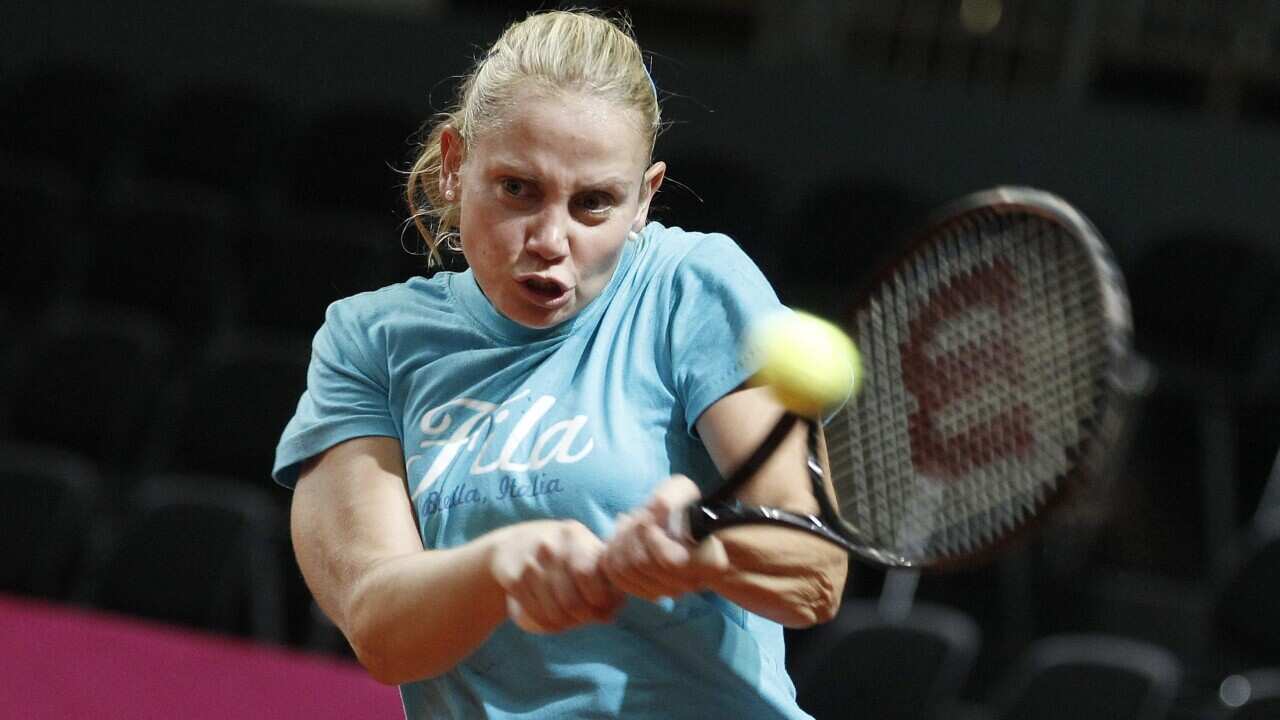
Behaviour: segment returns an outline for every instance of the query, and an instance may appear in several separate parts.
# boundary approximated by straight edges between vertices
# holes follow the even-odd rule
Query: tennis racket
[[[778,525],[815,534],[866,560],[889,567],[951,566],[983,555],[1032,526],[1037,518],[1102,469],[1123,428],[1127,399],[1135,392],[1130,345],[1130,313],[1123,281],[1104,242],[1089,221],[1059,197],[1033,188],[1002,187],[969,195],[941,209],[858,294],[846,328],[861,351],[864,374],[860,393],[838,410],[825,426],[830,473],[818,461],[819,426],[813,420],[786,413],[750,458],[716,492],[674,516],[671,531],[695,543],[722,528],[744,524]],[[799,422],[808,425],[810,477],[820,513],[810,515],[745,504],[733,497]]]

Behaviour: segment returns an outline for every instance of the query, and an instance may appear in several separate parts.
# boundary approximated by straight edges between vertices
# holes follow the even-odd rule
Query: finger
[[[555,596],[554,592],[544,578],[523,588],[524,592],[518,596],[526,612],[536,623],[549,631],[558,631],[576,624],[575,620],[563,607]]]
[[[591,608],[596,619],[608,619],[621,603],[622,595],[608,579],[603,569],[604,546],[593,551],[585,551],[575,554],[570,563],[570,577],[579,594]]]
[[[640,534],[652,563],[646,567],[640,568],[653,584],[661,587],[663,595],[676,596],[698,589],[704,582],[702,568],[693,562],[694,557],[690,549],[682,544],[671,539],[664,530],[652,524],[640,528]]]
[[[508,595],[506,600],[508,615],[516,625],[527,632],[538,634],[548,634],[552,631],[539,624],[525,612],[521,603],[512,596]]]
[[[526,613],[532,617],[540,625],[551,630],[559,630],[574,624],[571,616],[560,603],[555,594],[553,576],[556,572],[555,566],[558,561],[554,552],[549,548],[543,547],[538,550],[538,569],[529,568],[524,572],[516,586],[516,596],[523,606]]]
[[[614,587],[627,594],[647,600],[652,601],[670,594],[657,580],[640,569],[628,566],[618,566],[609,570],[607,576]]]
[[[664,529],[652,523],[648,523],[639,528],[641,538],[647,548],[649,556],[653,558],[657,566],[664,571],[678,573],[687,571],[693,557],[689,547],[669,536]]]
[[[560,552],[549,566],[547,582],[559,607],[578,624],[610,619],[623,598],[620,592],[614,589],[602,573],[599,562],[606,546],[592,531],[577,522],[565,526]]]
[[[625,512],[618,515],[615,520],[613,533],[608,544],[606,542],[606,548],[618,541],[630,533],[636,522],[636,516],[631,512]]]
[[[625,542],[619,551],[617,571],[621,579],[621,587],[628,592],[648,600],[655,600],[660,597],[676,595],[683,592],[683,585],[672,582],[671,574],[662,570],[654,559],[645,540],[645,533],[654,529],[652,524],[638,520],[624,538]]]
[[[579,589],[573,577],[574,573],[570,567],[563,566],[548,574],[547,581],[547,586],[553,599],[560,611],[571,619],[571,624],[576,625],[599,620],[600,612],[590,603]]]
[[[601,567],[616,572],[624,568],[628,565],[627,557],[630,544],[633,540],[634,529],[636,525],[636,518],[630,513],[622,513],[616,519],[613,533],[604,548],[603,555],[599,561]]]
[[[671,476],[656,489],[646,504],[646,509],[650,511],[654,517],[665,523],[666,519],[671,512],[682,509],[700,498],[701,492],[696,484],[688,477],[680,474]]]

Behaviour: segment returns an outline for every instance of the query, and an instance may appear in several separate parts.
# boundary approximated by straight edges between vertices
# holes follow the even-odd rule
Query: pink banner
[[[269,718],[318,720],[324,718],[363,718],[397,720],[404,717],[397,690],[374,682],[354,663],[113,615],[0,596],[0,717],[34,720],[92,717],[138,720]]]

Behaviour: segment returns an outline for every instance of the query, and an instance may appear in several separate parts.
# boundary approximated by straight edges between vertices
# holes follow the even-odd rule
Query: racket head
[[[846,327],[861,350],[865,375],[861,393],[834,414],[825,427],[831,472],[828,522],[855,547],[858,555],[884,566],[949,567],[977,562],[1032,527],[1086,479],[1099,475],[1123,426],[1127,397],[1133,393],[1130,310],[1123,279],[1098,231],[1084,216],[1056,195],[1032,188],[1000,187],[966,196],[940,209],[857,295]]]

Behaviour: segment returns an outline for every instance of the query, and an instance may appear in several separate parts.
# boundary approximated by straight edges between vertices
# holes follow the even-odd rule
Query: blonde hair
[[[613,19],[582,11],[551,11],[533,14],[507,28],[460,85],[454,107],[434,118],[434,124],[408,174],[405,195],[411,219],[428,247],[428,264],[442,263],[441,244],[450,247],[449,238],[458,232],[460,209],[456,200],[445,200],[438,183],[442,167],[440,137],[447,127],[455,128],[465,145],[498,123],[518,88],[532,82],[549,90],[588,92],[636,112],[651,156],[660,126],[660,111],[655,88],[627,17]]]

